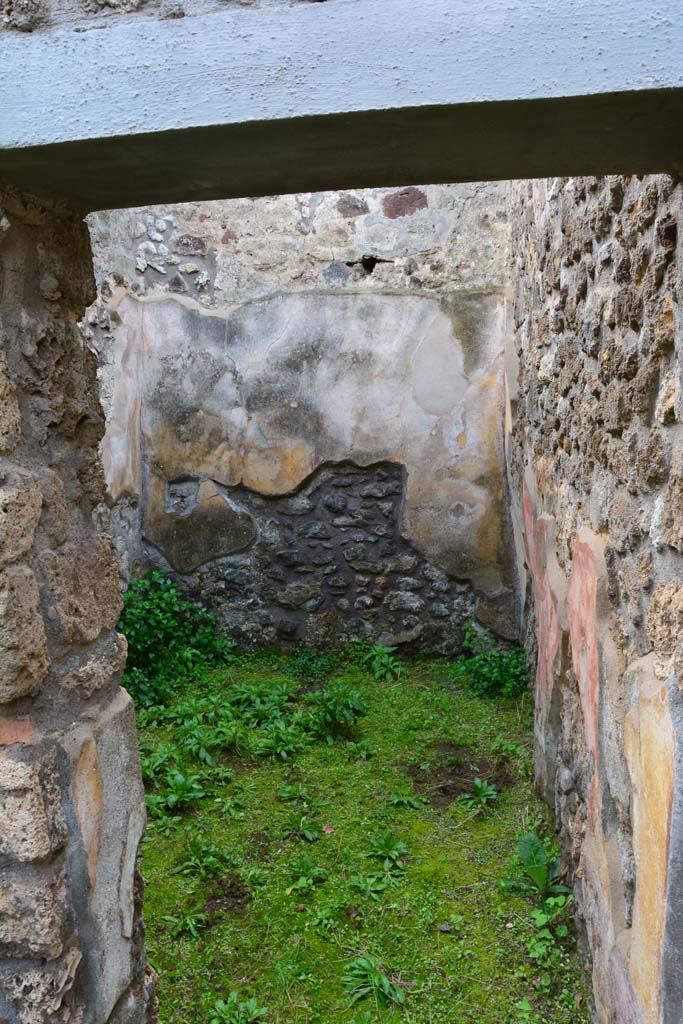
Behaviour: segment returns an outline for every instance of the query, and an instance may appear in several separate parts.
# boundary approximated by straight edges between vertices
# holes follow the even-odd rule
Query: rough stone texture
[[[97,280],[104,298],[124,279],[136,295],[158,297],[163,293],[186,295],[208,309],[228,307],[283,292],[329,290],[375,292],[402,291],[439,293],[457,290],[503,288],[508,280],[506,261],[509,226],[506,186],[498,182],[457,185],[308,193],[99,212],[88,216]],[[89,313],[90,324],[110,327],[111,311],[95,306]],[[403,198],[406,193],[420,198],[406,205]]]
[[[98,534],[96,523],[106,519],[104,479],[96,450],[104,427],[98,400],[94,358],[87,351],[77,324],[94,292],[87,229],[68,213],[11,192],[0,192],[0,704],[0,1018],[4,1024],[105,1024],[125,1004],[130,1024],[146,1020],[145,960],[141,942],[140,901],[135,889],[135,855],[145,819],[134,723],[129,697],[118,687],[126,646],[113,631],[120,607],[117,567],[112,542]],[[101,840],[103,820],[108,826],[106,841]]]
[[[308,638],[351,632],[456,650],[464,622],[472,613],[503,636],[516,636],[515,583],[504,503],[501,432],[505,254],[508,228],[504,189],[497,184],[299,195],[109,213],[90,217],[101,300],[87,315],[91,344],[98,352],[107,426],[103,454],[123,572],[127,577],[136,562],[169,566],[210,601],[241,639]],[[408,550],[422,564],[447,575],[443,601],[397,592],[399,576],[386,567]],[[406,468],[382,495],[365,494],[384,459]],[[338,497],[337,523],[319,494],[315,510],[306,507],[309,494],[329,487]],[[359,468],[346,474],[344,502],[338,481],[324,474],[349,460]],[[303,502],[301,522],[286,523],[288,501]],[[388,498],[390,507],[374,521],[375,497]],[[355,564],[342,556],[339,539],[356,548]],[[323,580],[340,575],[336,595]],[[388,581],[369,585],[368,573]]]
[[[44,679],[48,666],[47,645],[43,620],[38,609],[39,589],[33,572],[27,566],[17,566],[0,572],[0,703],[6,703],[28,694]]]
[[[553,805],[592,961],[597,1020],[622,1024],[678,1024],[683,998],[680,977],[681,931],[681,679],[683,631],[683,560],[680,528],[683,421],[680,386],[683,345],[680,322],[682,185],[669,177],[541,180],[512,186],[514,300],[508,361],[508,450],[528,626],[537,636],[536,773],[539,787]]]
[[[58,869],[35,880],[9,879],[0,892],[0,951],[6,956],[32,956],[52,960],[61,954],[63,947],[62,934],[66,924],[65,888],[63,870]]]
[[[383,232],[396,225],[395,249],[406,243],[403,228],[434,209],[433,192],[422,188],[426,203],[411,190],[336,196],[341,261],[328,245],[290,269],[305,295],[292,295],[285,255],[276,269],[261,267],[256,212],[251,246],[230,264],[217,245],[234,245],[241,235],[221,212],[178,225],[167,210],[141,212],[132,248],[126,218],[118,220],[122,270],[101,280],[102,300],[88,315],[91,344],[114,356],[101,372],[111,425],[105,454],[117,522],[159,543],[199,591],[237,590],[232,628],[243,629],[250,609],[302,636],[320,608],[342,620],[408,630],[426,611],[455,629],[474,600],[481,619],[508,585],[498,547],[478,543],[487,533],[504,544],[503,485],[496,486],[501,277],[475,281],[475,293],[449,292],[447,263],[421,264],[422,283],[411,286],[417,254],[365,245],[373,216]],[[600,1024],[680,1024],[683,1001],[683,701],[683,566],[680,535],[683,341],[680,328],[682,186],[670,178],[556,180],[512,187],[514,284],[507,359],[507,452],[523,581],[525,630],[537,643],[536,772],[539,788],[552,803],[592,962],[596,1017]],[[107,520],[96,450],[101,432],[92,363],[73,326],[90,296],[84,232],[66,216],[8,194],[3,197],[0,404],[0,532],[5,621],[0,650],[14,687],[0,717],[0,852],[4,874],[0,906],[0,1018],[14,1024],[138,1024],[154,1007],[153,980],[145,975],[135,855],[144,817],[130,701],[116,688],[125,648],[111,631],[119,606],[110,546],[97,538],[93,520]],[[475,547],[448,551],[420,517],[430,501],[443,532],[455,487],[482,486],[483,529]],[[410,423],[408,434],[380,435],[370,397],[361,387],[372,353],[381,354],[373,373],[387,385],[375,400],[392,424]],[[317,235],[316,197],[291,197],[302,239]],[[46,660],[34,679],[25,659],[29,635]],[[337,371],[340,353],[356,369],[347,392]],[[363,351],[346,344],[361,322],[370,342]],[[192,519],[213,532],[201,542],[192,538]],[[432,346],[423,365],[418,357],[424,337]],[[409,326],[424,327],[417,345]],[[453,421],[466,411],[466,431]],[[99,265],[113,268],[102,248]]]
[[[42,494],[36,481],[19,474],[5,479],[0,488],[0,568],[18,559],[30,550],[42,508]]]
[[[449,652],[460,648],[464,624],[473,614],[477,599],[470,583],[454,580],[419,554],[400,534],[401,509],[406,496],[402,467],[386,462],[364,468],[348,463],[326,465],[311,475],[293,495],[266,498],[241,486],[230,488],[211,486],[220,503],[208,521],[199,500],[203,484],[190,480],[183,481],[183,505],[178,511],[164,495],[149,493],[144,536],[151,541],[162,538],[169,568],[183,571],[191,593],[217,610],[229,633],[248,646],[304,638],[319,645],[338,644],[355,636],[392,644],[412,644],[418,649]],[[238,554],[222,557],[218,565],[207,564],[201,546],[211,555],[215,536],[227,536],[232,522],[258,524],[258,538],[253,542],[254,526],[245,540],[238,526],[233,537]],[[200,567],[184,564],[191,554]]]
[[[0,852],[19,861],[31,862],[44,860],[63,846],[66,839],[66,828],[58,798],[58,787],[53,759],[44,764],[27,763],[3,753],[0,766]]]

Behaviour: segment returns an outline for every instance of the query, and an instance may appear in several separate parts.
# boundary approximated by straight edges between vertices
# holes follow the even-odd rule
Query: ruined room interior
[[[0,1015],[1,1024],[362,1024],[681,1024],[681,640],[683,625],[680,156],[675,141],[681,95],[675,27],[642,4],[647,29],[622,38],[629,21],[577,1],[546,33],[563,41],[539,51],[545,78],[518,59],[531,33],[528,10],[505,26],[510,73],[459,84],[448,72],[460,45],[445,0],[433,0],[406,53],[379,0],[240,4],[91,4],[26,2],[3,7],[0,52],[27,73],[0,129]],[[371,96],[327,53],[340,32],[364,67],[380,26],[407,75],[373,64]],[[128,103],[139,60],[140,19],[158,38],[145,63],[153,82],[168,72],[168,89]],[[493,37],[484,10],[462,37],[474,53]],[[212,82],[188,105],[184,74],[189,65]],[[293,39],[305,34],[321,59],[294,61]],[[111,49],[88,84],[100,39]]]

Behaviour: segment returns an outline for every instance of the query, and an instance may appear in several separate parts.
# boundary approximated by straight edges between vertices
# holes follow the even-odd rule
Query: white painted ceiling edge
[[[683,10],[671,0],[490,0],[478,3],[452,0],[331,0],[283,7],[226,8],[223,12],[171,20],[134,16],[106,26],[88,26],[87,15],[77,27],[0,33],[0,149],[12,150],[55,143],[328,114],[434,105],[445,106],[490,101],[553,98],[683,87]]]

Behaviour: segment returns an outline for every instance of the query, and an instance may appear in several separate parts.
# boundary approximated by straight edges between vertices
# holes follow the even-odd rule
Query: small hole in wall
[[[361,263],[366,274],[372,274],[376,266],[379,261],[376,257],[372,256],[362,256]]]
[[[363,255],[359,260],[351,261],[347,261],[346,266],[351,267],[358,266],[359,262],[367,276],[368,275],[372,274],[378,263],[388,263],[395,262],[392,260],[384,259],[371,255]]]

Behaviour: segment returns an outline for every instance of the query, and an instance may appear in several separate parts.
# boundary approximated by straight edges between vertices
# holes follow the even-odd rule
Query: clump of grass
[[[214,1000],[208,1024],[256,1024],[267,1019],[269,1015],[268,1010],[259,1006],[255,998],[249,998],[245,1000],[241,1000],[237,992],[232,991],[225,999],[221,998]]]
[[[344,972],[344,987],[350,998],[350,1005],[369,997],[373,998],[378,1009],[383,1003],[395,1003],[401,1005],[405,1002],[405,995],[403,990],[394,982],[390,978],[382,966],[378,958],[368,955],[364,955],[355,958],[346,965]]]

